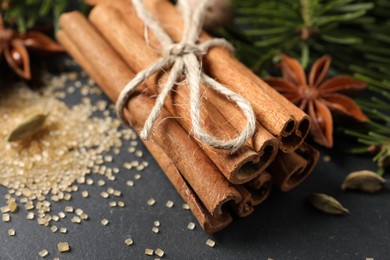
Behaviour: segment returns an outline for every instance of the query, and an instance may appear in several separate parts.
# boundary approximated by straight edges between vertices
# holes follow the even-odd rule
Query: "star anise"
[[[63,52],[63,48],[57,44],[44,34],[40,32],[35,31],[31,31],[21,34],[13,30],[5,28],[2,16],[0,13],[0,63],[3,55],[8,64],[16,74],[25,79],[31,79],[30,60],[29,55],[26,49],[32,49],[44,52],[55,52],[53,53]]]
[[[348,76],[338,76],[328,79],[324,79],[329,69],[331,61],[331,57],[327,55],[321,57],[312,66],[309,76],[307,81],[304,70],[298,61],[285,55],[280,55],[281,61],[282,78],[271,77],[267,79],[267,83],[269,84],[291,101],[307,113],[308,113],[312,120],[311,134],[316,142],[324,146],[329,148],[333,146],[333,122],[331,110],[340,112],[345,115],[352,117],[361,122],[368,120],[366,116],[352,99],[338,92],[349,90],[365,88],[366,83],[354,79]]]

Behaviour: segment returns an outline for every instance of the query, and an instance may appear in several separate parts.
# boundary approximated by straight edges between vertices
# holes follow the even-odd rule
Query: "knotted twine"
[[[234,152],[245,143],[247,139],[253,135],[255,130],[255,118],[253,110],[249,102],[245,99],[210,77],[203,72],[199,61],[203,55],[207,53],[209,49],[215,46],[221,46],[233,51],[232,47],[225,39],[212,39],[202,43],[198,43],[200,33],[202,29],[205,12],[209,2],[208,0],[200,0],[196,6],[191,6],[190,1],[186,0],[179,0],[178,3],[184,22],[184,32],[180,42],[174,43],[168,34],[164,31],[156,20],[149,14],[145,8],[142,0],[132,0],[133,5],[139,18],[144,22],[145,26],[151,30],[153,34],[160,42],[163,49],[161,57],[156,62],[140,72],[124,87],[119,96],[116,105],[116,109],[118,116],[124,124],[129,124],[124,115],[123,110],[138,85],[139,85],[152,75],[162,70],[171,68],[170,73],[165,83],[161,88],[160,92],[157,97],[155,104],[147,119],[141,132],[140,137],[145,140],[149,138],[153,125],[159,114],[164,104],[166,97],[179,80],[179,78],[184,74],[190,90],[190,116],[192,123],[192,127],[193,135],[199,140],[206,144],[216,148],[232,150]],[[237,104],[247,119],[247,123],[245,127],[235,138],[227,140],[221,140],[214,136],[208,134],[200,125],[200,85],[202,82],[224,96],[229,100]]]

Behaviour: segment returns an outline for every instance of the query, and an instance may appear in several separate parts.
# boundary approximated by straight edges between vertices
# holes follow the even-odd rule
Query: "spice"
[[[328,214],[335,215],[343,215],[349,213],[348,209],[344,208],[337,200],[332,197],[325,194],[319,193],[315,193],[308,197],[309,202],[316,208],[321,211]]]
[[[359,89],[365,88],[366,83],[354,79],[348,76],[339,76],[326,80],[325,77],[330,67],[331,57],[327,55],[320,57],[313,65],[307,81],[304,70],[298,61],[286,55],[280,55],[283,78],[268,78],[267,82],[287,98],[309,114],[312,120],[311,134],[316,142],[327,147],[333,147],[333,121],[330,110],[336,110],[341,113],[362,122],[367,120],[367,118],[353,100],[340,92],[344,90]]]
[[[45,122],[47,116],[43,114],[38,114],[32,116],[28,118],[13,129],[9,135],[7,136],[7,140],[8,142],[12,142],[19,141],[25,139],[30,136],[42,129],[43,126]]]
[[[297,150],[291,153],[284,153],[280,151],[275,158],[267,170],[272,175],[272,179],[276,186],[283,191],[288,191],[296,187],[306,179],[312,172],[319,158],[319,152],[312,147],[306,143],[303,143]]]
[[[231,217],[223,205],[230,205],[232,200],[238,202],[242,200],[241,194],[227,182],[210,158],[200,149],[198,144],[188,139],[188,133],[181,128],[164,108],[161,117],[170,119],[159,122],[154,132],[152,145],[145,143],[148,148],[156,145],[163,153],[154,152],[155,158],[182,196],[199,221],[201,227],[207,228],[207,232],[213,232],[224,227],[231,222]],[[133,76],[127,65],[122,63],[119,57],[86,20],[76,13],[72,13],[62,16],[60,23],[64,26],[58,36],[71,53],[97,82],[102,85],[111,99],[115,100],[124,82],[128,82]],[[148,112],[154,104],[154,100],[147,99],[147,95],[134,95],[128,105],[128,109],[132,111],[137,108],[137,113],[129,113],[128,119],[136,129],[142,126]],[[304,122],[308,123],[307,118],[301,112],[301,118],[297,117],[297,122],[289,121],[286,127],[290,133],[296,134],[299,138],[284,138],[288,140],[298,140],[297,143],[287,145],[287,150],[300,144],[306,134],[304,125],[297,127],[300,123]],[[178,144],[170,144],[166,136],[167,130],[174,135]],[[144,166],[143,162],[135,161],[127,165],[140,170],[139,165]],[[107,65],[116,73],[103,73]],[[106,37],[109,41],[121,38],[124,34],[119,37]],[[288,112],[287,118],[298,114]],[[191,162],[188,162],[182,158],[190,158]],[[154,199],[152,203],[148,201],[148,205],[154,205]],[[202,185],[205,183],[213,183],[213,185]],[[278,122],[279,127],[284,123]],[[96,58],[97,53],[99,53],[99,59]],[[258,158],[256,152],[252,153]],[[127,55],[122,55],[125,60]],[[146,109],[138,109],[143,106]],[[95,17],[100,17],[97,15],[95,11]],[[79,28],[73,31],[72,28]],[[271,151],[276,152],[277,148]],[[99,30],[108,28],[98,28]],[[114,27],[119,30],[119,26]],[[165,129],[162,133],[160,129]]]
[[[90,15],[90,19],[102,34],[108,39],[112,39],[111,44],[125,59],[126,63],[135,71],[142,71],[144,67],[158,59],[160,57],[156,53],[148,49],[143,39],[143,34],[139,31],[123,26],[124,19],[120,18],[120,13],[104,6],[98,5]],[[229,151],[224,152],[207,146],[202,147],[207,154],[227,178],[234,183],[241,183],[265,169],[271,160],[272,154],[276,153],[277,142],[276,138],[266,131],[261,131],[261,143],[259,152],[262,156],[265,150],[264,158],[267,162],[255,165],[263,167],[245,167],[241,172],[241,166],[257,161],[258,154],[254,151],[249,149],[249,145],[242,148],[239,154],[232,156]],[[230,135],[233,139],[238,131],[245,127],[242,123],[236,128],[230,124],[236,121],[227,123],[226,119],[222,113],[214,107],[215,101],[223,99],[214,97],[209,99],[212,101],[202,100],[203,114],[207,115],[207,111],[212,111],[212,114],[206,118],[203,126],[208,132],[217,136],[224,134],[222,139]],[[188,98],[183,101],[183,97],[188,97],[188,93],[181,93],[184,91],[188,92],[187,88],[178,88],[179,94],[177,95],[168,96],[167,109],[170,114],[177,117],[181,124],[189,134],[193,125],[189,119],[189,107],[185,105],[178,106],[173,104],[189,104]],[[230,115],[235,110],[231,102],[227,101],[223,105],[225,114]],[[122,41],[117,39],[123,38],[133,39],[133,45],[131,49],[126,49]],[[241,118],[243,114],[239,113],[236,118]],[[154,84],[154,78],[148,82]],[[202,93],[206,89],[202,84]],[[240,122],[245,122],[245,120],[236,120]],[[208,98],[212,93],[207,93]],[[130,23],[140,24],[134,21]],[[160,79],[164,82],[165,78]],[[123,8],[127,9],[127,5]],[[110,20],[110,24],[106,23]]]
[[[29,54],[27,50],[31,48],[36,49],[45,52],[62,52],[63,50],[61,46],[52,41],[49,37],[42,33],[37,31],[29,31],[22,34],[15,31],[10,28],[5,27],[2,14],[0,14],[0,35],[3,35],[0,39],[0,46],[3,46],[0,50],[0,60],[4,54],[4,57],[10,67],[18,76],[28,80],[31,79],[30,64]]]
[[[359,190],[368,193],[374,193],[380,191],[384,186],[386,182],[384,178],[376,173],[371,171],[365,170],[361,170],[363,171],[358,171],[350,173],[345,179],[341,187],[343,191],[344,190],[348,189],[353,190]]]

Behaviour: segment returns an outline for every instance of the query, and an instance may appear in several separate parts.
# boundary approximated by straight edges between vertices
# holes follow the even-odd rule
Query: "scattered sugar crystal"
[[[152,198],[148,200],[147,203],[149,206],[153,206],[154,205],[156,201]]]
[[[34,212],[28,212],[27,217],[26,215],[26,219],[31,220],[32,220],[36,217],[35,216]]]
[[[88,198],[89,196],[89,195],[88,191],[84,190],[84,192],[83,190],[81,194],[83,198]]]
[[[212,248],[214,247],[216,243],[214,243],[216,242],[210,239],[209,238],[206,242],[206,245]]]
[[[39,256],[43,258],[47,256],[49,254],[47,250],[45,249],[44,249],[39,252]]]
[[[153,249],[146,248],[145,250],[145,254],[151,256],[153,256],[154,252]]]
[[[2,218],[3,222],[9,222],[11,219],[10,215],[8,213],[4,213],[6,214],[3,214]]]
[[[133,241],[130,237],[125,240],[125,244],[129,246],[133,244]]]
[[[166,203],[166,207],[171,208],[174,206],[174,202],[170,200],[169,199]]]
[[[8,235],[11,236],[15,236],[16,233],[14,229],[12,228],[8,230]]]
[[[164,251],[159,248],[158,247],[155,251],[155,254],[160,257],[163,257],[165,253]]]
[[[68,243],[66,242],[59,242],[57,245],[58,251],[62,253],[67,252],[71,251],[70,250],[70,247]]]
[[[187,229],[194,230],[195,226],[195,223],[191,222],[190,222],[187,227]]]
[[[56,226],[52,226],[51,229],[52,232],[54,233],[58,231],[58,227]]]

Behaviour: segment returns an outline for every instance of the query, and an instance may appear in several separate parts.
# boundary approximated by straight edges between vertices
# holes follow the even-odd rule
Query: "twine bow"
[[[125,87],[120,94],[116,106],[116,110],[119,117],[126,125],[127,123],[123,113],[123,110],[135,89],[140,84],[153,74],[165,69],[171,68],[168,78],[157,97],[155,104],[147,119],[139,136],[144,140],[149,138],[154,123],[160,112],[164,104],[165,99],[183,73],[188,83],[190,91],[190,113],[193,135],[202,142],[213,147],[223,149],[230,149],[234,152],[245,143],[247,139],[253,135],[255,130],[255,119],[252,107],[248,101],[239,95],[213,79],[204,73],[201,68],[200,62],[201,56],[205,55],[209,49],[215,46],[222,46],[231,50],[234,48],[224,39],[213,39],[197,44],[202,27],[204,16],[209,0],[200,0],[194,9],[188,0],[179,0],[178,2],[184,21],[184,31],[182,39],[179,43],[174,43],[168,34],[162,29],[157,21],[151,17],[144,7],[142,0],[132,0],[134,6],[136,10],[137,14],[160,42],[163,49],[163,55],[156,62],[137,74]],[[235,138],[227,140],[222,140],[208,134],[200,125],[200,82],[204,83],[233,102],[235,102],[247,119],[247,123],[245,127]]]

